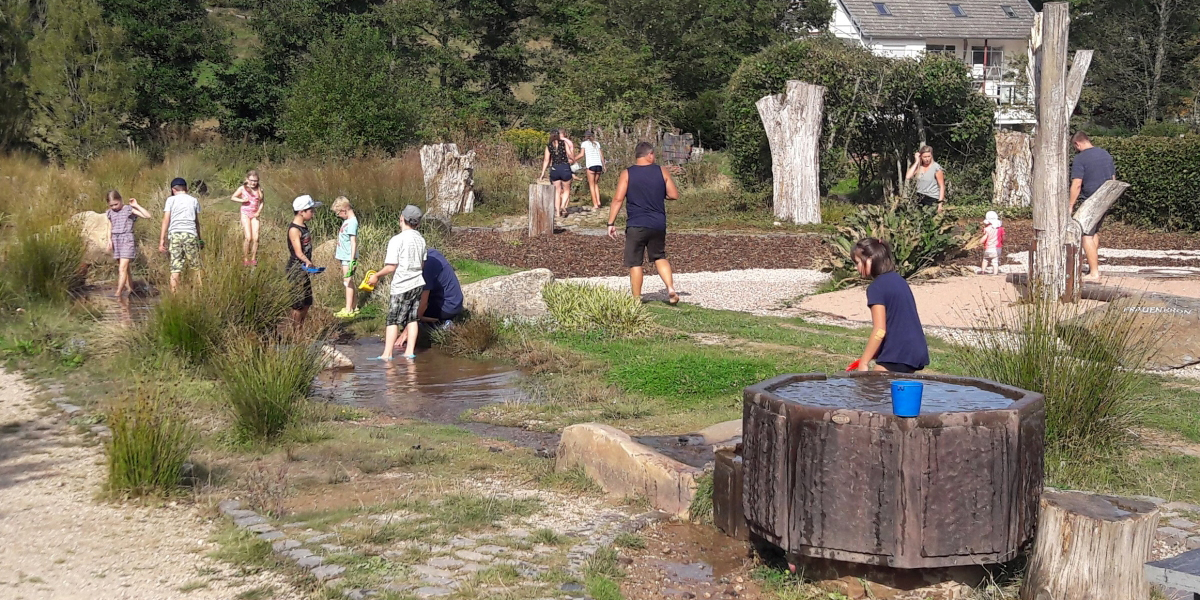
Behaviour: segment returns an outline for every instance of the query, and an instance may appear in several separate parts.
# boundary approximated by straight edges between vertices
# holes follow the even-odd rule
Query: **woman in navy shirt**
[[[857,364],[860,371],[871,371],[870,361],[875,360],[875,371],[911,373],[921,370],[929,364],[928,347],[912,292],[906,281],[895,270],[895,264],[890,248],[878,239],[867,238],[858,242],[851,253],[858,271],[863,276],[873,280],[867,290],[867,303],[871,311],[873,327],[871,335]]]

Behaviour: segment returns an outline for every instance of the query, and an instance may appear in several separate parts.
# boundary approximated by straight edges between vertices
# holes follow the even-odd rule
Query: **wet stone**
[[[266,519],[257,515],[235,519],[235,525],[240,528],[246,528],[253,525],[266,523]]]
[[[313,555],[311,556],[305,556],[297,561],[297,565],[303,568],[313,568],[322,565],[324,560],[323,557]]]
[[[1168,521],[1168,525],[1177,529],[1192,530],[1196,529],[1196,524],[1189,520],[1181,518],[1175,518]]]
[[[258,534],[266,533],[271,531],[275,531],[274,527],[268,523],[257,523],[244,528],[253,533],[260,533]]]
[[[456,557],[457,557],[466,561],[477,562],[485,562],[489,561],[493,558],[475,551],[465,550],[459,550],[454,553]]]
[[[285,534],[283,532],[276,530],[272,530],[260,533],[259,533],[257,537],[262,540],[267,541],[271,541],[278,540],[284,538]]]
[[[299,541],[288,539],[283,539],[273,543],[272,547],[275,552],[280,553],[288,551],[298,547],[301,545]]]
[[[427,560],[428,565],[436,568],[447,569],[459,568],[465,564],[463,561],[453,558],[447,557],[437,557]]]
[[[311,570],[311,574],[319,580],[323,580],[338,576],[345,571],[345,567],[340,565],[320,565]]]

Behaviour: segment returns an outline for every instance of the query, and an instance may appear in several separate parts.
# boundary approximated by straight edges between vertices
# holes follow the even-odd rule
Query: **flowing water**
[[[770,391],[783,398],[807,406],[853,409],[891,414],[891,378],[873,377],[832,377],[825,380],[798,381],[780,386]],[[920,413],[925,414],[944,412],[964,412],[1007,408],[1015,401],[1011,397],[977,387],[929,380],[920,380],[923,385]]]

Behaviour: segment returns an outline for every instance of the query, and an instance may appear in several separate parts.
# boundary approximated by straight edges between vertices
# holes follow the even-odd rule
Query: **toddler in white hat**
[[[984,256],[978,273],[984,274],[988,272],[988,263],[992,263],[991,273],[998,274],[1003,245],[1004,233],[1002,222],[995,211],[988,211],[983,222],[984,226],[981,241],[984,248]]]

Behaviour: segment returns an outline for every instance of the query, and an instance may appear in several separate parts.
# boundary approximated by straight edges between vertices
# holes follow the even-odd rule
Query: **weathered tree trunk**
[[[774,199],[774,213],[777,218],[800,224],[821,222],[819,182],[819,163],[820,139],[824,105],[824,87],[793,80],[787,82],[784,93],[762,97],[756,104],[765,128],[771,150]]]
[[[1066,114],[1069,121],[1074,112],[1081,94],[1083,84],[1094,54],[1094,50],[1076,50],[1067,80],[1067,105]]]
[[[1020,594],[1021,600],[1091,600],[1106,598],[1128,600],[1144,600],[1149,598],[1150,590],[1142,567],[1150,557],[1159,515],[1157,508],[1149,502],[1091,494],[1046,491],[1042,496],[1035,545]]]
[[[1065,291],[1067,274],[1064,246],[1069,204],[1068,189],[1068,145],[1067,92],[1066,83],[1069,22],[1068,4],[1064,2],[1047,2],[1043,9],[1037,110],[1038,124],[1034,152],[1032,205],[1035,248],[1033,258],[1032,287],[1045,297],[1060,298]]]
[[[458,214],[472,212],[474,199],[473,186],[473,164],[476,156],[473,150],[460,154],[456,145],[452,143],[426,145],[421,148],[420,154],[425,186],[427,210],[430,214],[449,217]]]
[[[554,198],[554,188],[550,184],[534,183],[529,186],[528,236],[552,235],[554,228],[555,203]]]
[[[1094,193],[1076,210],[1069,225],[1069,242],[1079,244],[1083,231],[1087,231],[1094,227],[1131,184],[1117,180],[1111,180],[1106,182]]]
[[[996,164],[993,178],[994,186],[994,194],[993,203],[1000,206],[1023,207],[1030,207],[1032,184],[1032,140],[1028,134],[1014,131],[996,131]]]

